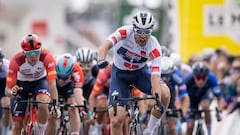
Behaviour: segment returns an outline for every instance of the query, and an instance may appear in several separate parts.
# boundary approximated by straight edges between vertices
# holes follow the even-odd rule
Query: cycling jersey
[[[188,95],[186,88],[186,85],[180,72],[178,69],[174,69],[170,77],[170,80],[167,82],[166,83],[170,90],[171,97],[170,99],[169,108],[174,109],[176,109],[175,100],[176,102],[176,95],[178,92],[178,96],[181,101],[181,99],[183,96]],[[170,114],[168,113],[167,112],[167,116],[172,117],[178,117],[177,112],[174,112]],[[178,91],[176,94],[176,86]]]
[[[218,81],[215,75],[211,72],[209,72],[207,81],[204,87],[202,88],[198,88],[194,80],[193,74],[192,73],[187,76],[186,81],[187,89],[190,99],[191,102],[190,107],[193,108],[197,108],[199,103],[204,99],[210,100],[211,101],[213,97],[213,93],[216,97],[220,98],[222,96],[222,92],[220,87],[218,83]]]
[[[176,86],[179,88],[177,88],[178,90],[178,95],[180,99],[181,97],[188,94],[186,89],[186,85],[180,72],[178,69],[174,69],[172,74],[171,75],[170,81],[167,83],[167,85],[171,91],[171,93],[175,93],[175,90]]]
[[[151,59],[152,61],[151,73],[154,74],[161,74],[161,68],[160,70],[161,60],[160,58],[161,54],[161,49],[159,44],[157,40],[154,36],[151,35],[147,42],[145,46],[141,46],[136,43],[134,37],[134,33],[133,26],[131,25],[126,25],[128,26],[123,26],[118,29],[112,34],[107,38],[112,42],[113,46],[114,55],[113,58],[113,62],[116,67],[121,70],[128,70],[132,71],[133,70],[137,70],[143,68],[146,64],[147,61]]]
[[[1,83],[0,88],[0,98],[4,97],[5,96],[5,92],[6,82],[7,75],[9,64],[9,60],[5,59],[3,59],[3,61],[2,65],[0,69],[0,85]]]
[[[33,66],[29,64],[26,60],[25,56],[23,52],[18,53],[13,59],[11,59],[9,67],[9,72],[7,78],[7,87],[13,87],[16,83],[17,80],[22,81],[35,81],[45,77],[48,79],[46,80],[52,80],[56,79],[55,61],[54,60],[51,54],[45,50],[42,50],[40,56],[40,58],[36,65]]]
[[[98,96],[103,93],[106,95],[110,94],[109,93],[109,87],[111,79],[112,65],[112,64],[110,65],[106,68],[99,70],[99,72],[95,83],[92,91],[93,94]],[[132,95],[135,96],[140,96],[140,90],[135,87],[134,87],[132,91]]]

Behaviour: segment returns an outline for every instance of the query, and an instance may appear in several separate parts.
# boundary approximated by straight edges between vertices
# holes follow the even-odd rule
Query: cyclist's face
[[[161,77],[164,82],[167,83],[171,80],[171,75],[173,74],[161,74]]]
[[[195,84],[196,82],[197,87],[202,88],[204,87],[208,79],[208,76],[204,75],[196,75],[198,76],[194,76]]]
[[[86,75],[91,71],[92,63],[79,63],[84,73],[84,75]]]
[[[151,34],[152,29],[142,29],[134,28],[134,34],[135,42],[141,46],[145,46]],[[150,34],[149,32],[150,30]]]
[[[29,64],[33,65],[37,64],[38,60],[39,62],[40,55],[33,55],[25,58],[27,59],[27,60]]]

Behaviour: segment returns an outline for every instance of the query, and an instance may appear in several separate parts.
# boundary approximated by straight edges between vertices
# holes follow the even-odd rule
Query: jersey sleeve
[[[124,40],[126,39],[127,35],[129,32],[126,26],[123,26],[119,28],[106,39],[111,41],[113,45],[117,44],[119,41]]]
[[[82,88],[84,84],[84,75],[83,71],[78,63],[75,62],[75,68],[73,73],[74,85],[75,88]]]
[[[16,84],[17,80],[17,73],[19,70],[19,66],[15,60],[11,60],[9,66],[9,68],[7,77],[6,86],[10,88],[11,88]]]
[[[55,61],[53,57],[49,52],[44,59],[44,61],[43,62],[46,69],[47,76],[46,74],[47,81],[48,80],[55,80],[56,78],[56,65]]]
[[[152,61],[151,70],[152,74],[161,75],[161,49],[159,44],[157,40],[154,38],[153,43],[154,47],[152,48],[150,53],[149,56],[150,54],[150,58]]]
[[[210,72],[208,76],[208,77],[210,81],[211,86],[212,86],[213,93],[217,98],[218,96],[218,98],[222,96],[222,91],[217,79],[217,78],[214,73]]]

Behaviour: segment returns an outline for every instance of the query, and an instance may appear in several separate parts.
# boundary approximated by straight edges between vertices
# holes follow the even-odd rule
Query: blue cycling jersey
[[[178,89],[178,95],[181,99],[182,96],[187,94],[186,86],[182,75],[181,76],[181,72],[177,69],[174,69],[173,74],[172,72],[170,80],[167,84],[167,85],[171,91],[171,92],[175,92],[175,88],[177,85]]]
[[[193,73],[188,74],[188,75],[185,80],[187,86],[187,90],[190,97],[191,98],[197,97],[201,96],[200,97],[204,95],[204,93],[208,91],[209,89],[217,98],[218,96],[218,98],[222,96],[222,92],[219,84],[217,78],[214,73],[210,72],[209,72],[207,81],[204,87],[202,88],[197,87],[197,86],[194,80]]]

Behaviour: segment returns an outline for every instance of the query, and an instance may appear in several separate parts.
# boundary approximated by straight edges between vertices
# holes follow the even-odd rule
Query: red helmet
[[[26,36],[25,36],[22,42],[21,41],[21,46],[24,51],[36,50],[40,48],[41,48],[41,42],[38,36],[34,34],[30,34]]]

